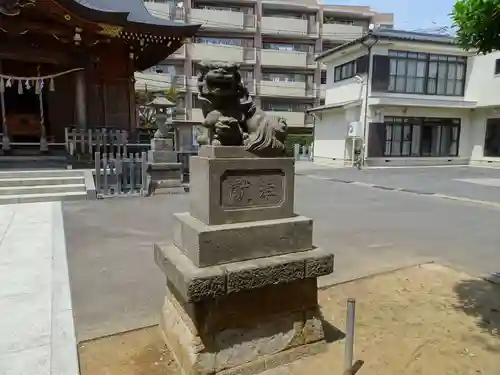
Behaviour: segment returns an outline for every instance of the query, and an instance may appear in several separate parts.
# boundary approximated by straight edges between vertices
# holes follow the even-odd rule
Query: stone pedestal
[[[171,193],[184,192],[186,188],[182,186],[182,164],[177,161],[177,155],[175,151],[173,151],[173,143],[171,139],[157,138],[151,139],[151,149],[148,153],[148,166],[147,170],[149,181],[148,195],[151,195],[155,193],[161,188],[163,192]]]
[[[325,343],[317,296],[317,277],[333,273],[333,255],[312,245],[313,223],[311,219],[294,214],[294,158],[257,158],[238,147],[201,147],[199,155],[191,158],[191,197],[190,213],[175,214],[174,244],[155,244],[155,260],[167,277],[166,294],[162,315],[161,326],[164,340],[187,375],[229,374],[255,374],[321,351]]]

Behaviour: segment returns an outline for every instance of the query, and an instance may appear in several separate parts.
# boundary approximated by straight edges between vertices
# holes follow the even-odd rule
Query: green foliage
[[[139,113],[140,127],[145,128],[155,128],[155,113],[154,109],[146,105],[149,103],[157,96],[163,96],[170,101],[174,103],[177,103],[180,97],[180,93],[174,88],[170,88],[162,92],[136,91],[135,96],[136,103]]]
[[[294,155],[294,146],[295,144],[299,144],[302,146],[308,146],[312,144],[313,142],[313,136],[310,134],[288,134],[286,142],[286,153],[289,157]]]
[[[488,53],[500,49],[500,0],[459,0],[455,4],[451,14],[452,19],[457,30],[457,41],[465,50],[476,49],[478,53]]]

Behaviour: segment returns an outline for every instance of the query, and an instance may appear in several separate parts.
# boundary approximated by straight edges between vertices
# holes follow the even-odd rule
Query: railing
[[[129,143],[129,134],[126,130],[104,129],[94,129],[82,130],[65,128],[65,145],[67,153],[71,158],[78,157],[83,157],[88,160],[93,161],[96,152],[103,154],[110,154],[114,156],[119,155],[127,155],[132,152],[141,152],[150,148],[150,144],[134,143]]]
[[[303,146],[299,144],[294,144],[294,154],[295,160],[312,160],[313,158],[313,146],[311,145],[305,145]]]
[[[104,198],[114,196],[127,196],[136,195],[145,196],[148,188],[147,167],[147,152],[137,153],[125,154],[119,154],[115,156],[111,154],[96,152],[94,156],[95,164],[95,171],[94,175],[97,194],[99,198]]]

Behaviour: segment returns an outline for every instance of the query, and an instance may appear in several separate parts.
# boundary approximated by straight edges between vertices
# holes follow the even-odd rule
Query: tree
[[[137,108],[138,108],[140,125],[141,127],[150,128],[154,128],[155,124],[155,110],[147,105],[149,103],[157,96],[163,96],[173,103],[177,103],[180,97],[180,93],[174,88],[170,88],[162,92],[138,91],[135,92],[135,96]]]
[[[500,50],[500,0],[460,0],[455,3],[451,16],[457,31],[457,39],[459,44],[466,50],[475,49],[479,53],[487,54],[495,50]]]

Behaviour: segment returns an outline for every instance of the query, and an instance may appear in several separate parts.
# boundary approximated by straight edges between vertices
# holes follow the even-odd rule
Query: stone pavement
[[[75,375],[79,373],[78,367],[66,254],[65,240],[61,206],[59,202],[0,205],[0,375]]]

